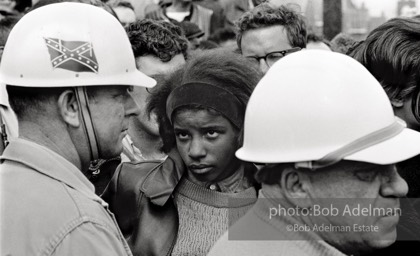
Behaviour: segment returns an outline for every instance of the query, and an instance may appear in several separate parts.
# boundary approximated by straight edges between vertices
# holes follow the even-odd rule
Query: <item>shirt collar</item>
[[[106,204],[101,198],[94,193],[94,186],[83,174],[79,169],[65,158],[46,147],[22,138],[16,138],[11,140],[0,159],[2,160],[7,160],[17,162],[25,165],[40,173],[58,181],[62,182],[85,195],[85,196],[104,205]]]

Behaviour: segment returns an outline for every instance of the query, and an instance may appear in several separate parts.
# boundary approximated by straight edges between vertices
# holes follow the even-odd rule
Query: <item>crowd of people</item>
[[[392,18],[370,32],[364,41],[356,41],[342,32],[329,41],[311,31],[311,26],[295,7],[272,1],[217,1],[165,0],[148,4],[141,19],[132,3],[124,0],[39,0],[33,5],[18,11],[13,3],[0,13],[1,159],[0,182],[0,255],[361,255],[418,255],[420,251],[420,126],[420,51],[417,46],[420,36],[420,18]]]

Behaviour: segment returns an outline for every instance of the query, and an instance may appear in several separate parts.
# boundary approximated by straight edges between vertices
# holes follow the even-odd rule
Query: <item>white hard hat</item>
[[[25,15],[15,26],[11,32],[6,43],[0,67],[0,82],[10,85],[32,87],[56,87],[102,85],[123,85],[153,87],[156,82],[136,69],[134,55],[128,38],[124,29],[117,19],[103,9],[86,4],[78,3],[58,3],[45,6],[34,10]]]
[[[244,126],[244,145],[235,153],[238,158],[246,161],[264,163],[296,163],[297,166],[316,169],[343,160],[349,160],[381,164],[391,164],[405,160],[420,153],[420,133],[406,128],[405,123],[394,116],[392,107],[386,94],[377,80],[357,61],[342,54],[318,50],[299,52],[285,57],[273,65],[256,87],[250,98],[246,112]]]

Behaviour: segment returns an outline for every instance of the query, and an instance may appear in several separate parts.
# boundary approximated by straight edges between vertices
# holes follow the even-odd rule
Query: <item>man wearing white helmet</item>
[[[5,47],[0,68],[0,82],[7,85],[10,104],[16,113],[19,123],[19,138],[11,140],[1,158],[1,244],[0,255],[132,255],[105,201],[95,195],[94,187],[85,176],[91,161],[98,158],[108,159],[119,155],[122,150],[122,139],[127,133],[128,119],[139,111],[130,94],[133,86],[153,87],[156,82],[137,70],[129,41],[121,24],[106,11],[90,5],[78,3],[58,3],[39,8],[26,14],[15,26],[11,32]]]
[[[407,185],[397,172],[395,164],[420,153],[420,133],[407,128],[404,122],[395,117],[390,103],[380,84],[360,63],[342,54],[314,50],[300,52],[286,57],[276,63],[256,87],[249,101],[245,117],[244,146],[235,153],[240,160],[267,164],[257,174],[257,178],[262,184],[259,200],[249,212],[231,228],[215,245],[209,255],[358,255],[391,245],[396,239],[396,226],[401,215],[400,200],[407,192]]]

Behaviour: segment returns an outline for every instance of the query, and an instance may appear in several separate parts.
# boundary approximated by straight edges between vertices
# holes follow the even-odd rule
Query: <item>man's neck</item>
[[[75,147],[68,133],[66,133],[66,129],[55,129],[58,127],[53,124],[49,126],[42,126],[37,123],[29,121],[19,121],[19,137],[29,140],[38,144],[46,147],[65,158],[74,165],[81,171],[88,169],[89,163],[83,164]]]
[[[162,143],[161,139],[159,136],[155,136],[145,132],[144,130],[140,129],[130,129],[134,127],[130,127],[129,130],[129,134],[133,142],[134,146],[138,148],[139,149],[141,153],[143,158],[149,160],[156,160],[161,159],[165,157],[165,154],[161,151]]]

